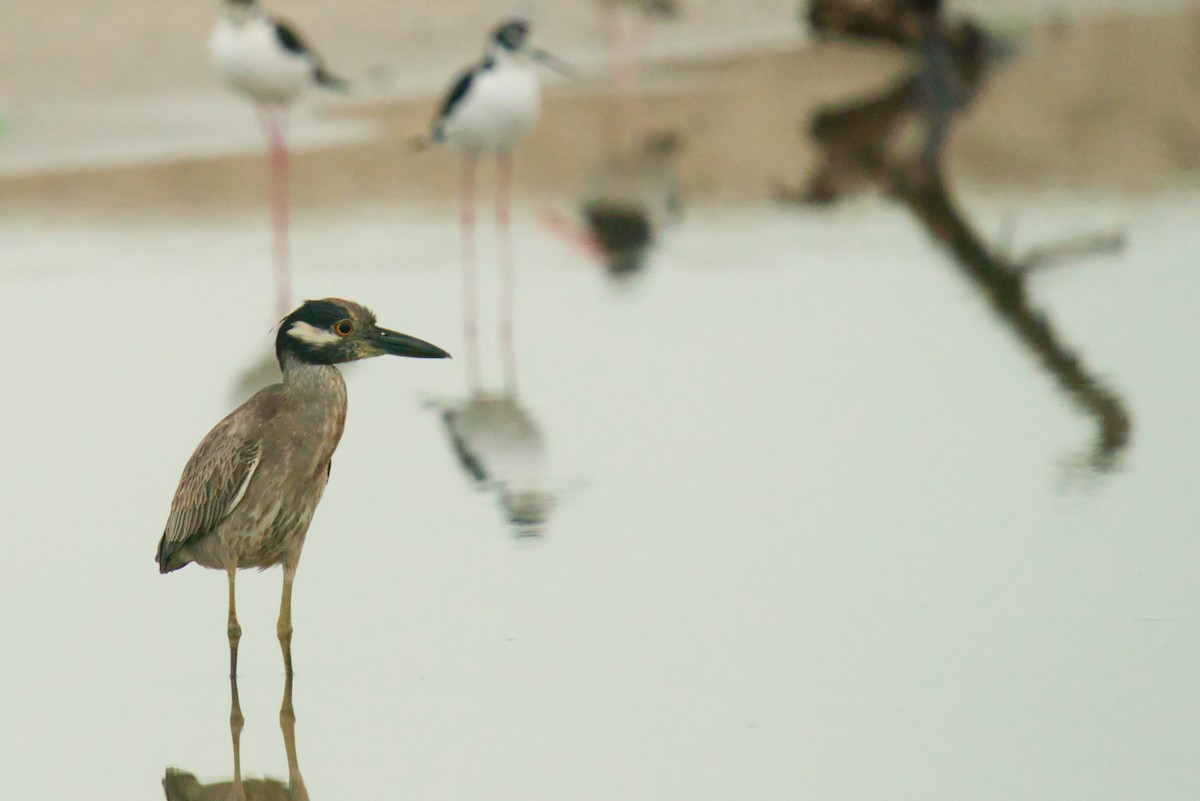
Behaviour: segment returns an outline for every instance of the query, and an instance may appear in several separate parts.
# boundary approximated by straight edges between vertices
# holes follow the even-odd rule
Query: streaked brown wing
[[[243,498],[261,458],[262,452],[261,444],[238,433],[235,419],[232,414],[215,427],[201,442],[184,469],[159,546],[157,558],[162,573],[181,565],[171,565],[171,557],[188,542],[206,534],[233,511]]]

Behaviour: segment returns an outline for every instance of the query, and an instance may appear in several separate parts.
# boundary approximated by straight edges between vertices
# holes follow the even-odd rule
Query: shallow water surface
[[[1075,354],[1126,404],[1133,435],[1106,472],[1088,466],[1097,428],[988,309],[985,301],[902,211],[871,201],[823,212],[764,207],[693,209],[634,280],[617,285],[527,206],[517,215],[519,393],[460,422],[459,437],[498,419],[471,453],[491,471],[481,480],[457,447],[444,410],[468,408],[463,364],[382,359],[349,366],[350,420],[298,571],[294,608],[296,759],[310,798],[525,798],[1192,799],[1200,792],[1195,762],[1198,692],[1196,457],[1198,197],[1179,193],[1137,202],[1061,196],[966,202],[981,230],[997,230],[1016,211],[1021,244],[1116,225],[1129,235],[1125,254],[1070,263],[1030,278],[1029,297]],[[38,225],[13,216],[0,223],[9,343],[0,471],[6,511],[0,783],[13,798],[160,798],[166,769],[182,769],[204,784],[232,777],[223,576],[194,567],[159,577],[152,556],[181,467],[201,435],[236,403],[238,376],[265,358],[272,338],[266,232],[249,218]],[[445,216],[374,207],[299,216],[294,238],[299,293],[350,297],[374,307],[382,323],[460,352],[456,229]],[[289,771],[277,713],[284,682],[274,631],[280,577],[276,571],[240,575],[242,773],[287,782]],[[540,493],[540,536],[514,536],[505,490]],[[485,317],[485,374],[495,392],[499,364]]]

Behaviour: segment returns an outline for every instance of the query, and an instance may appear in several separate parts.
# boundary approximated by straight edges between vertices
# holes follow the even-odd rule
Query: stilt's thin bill
[[[370,333],[370,337],[386,354],[416,358],[450,358],[451,354],[437,346],[420,339],[384,328],[376,328]]]
[[[545,66],[551,70],[569,79],[574,79],[578,77],[579,73],[574,67],[557,57],[543,50],[534,48],[529,50],[529,57]]]

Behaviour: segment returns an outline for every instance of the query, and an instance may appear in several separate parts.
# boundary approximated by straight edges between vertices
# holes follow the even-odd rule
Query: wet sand
[[[948,166],[957,181],[980,188],[1017,191],[1050,187],[1141,192],[1196,182],[1200,139],[1200,9],[1149,16],[1115,16],[1083,22],[1046,21],[1023,36],[1019,58],[998,72],[955,132]],[[768,197],[776,185],[794,180],[810,167],[814,154],[804,134],[805,121],[814,109],[883,87],[905,67],[902,58],[889,50],[840,43],[757,50],[730,56],[659,63],[647,71],[638,129],[680,129],[687,140],[679,168],[687,197],[739,203]],[[0,179],[0,207],[108,216],[134,209],[216,213],[262,203],[266,178],[262,155],[253,153],[11,176]],[[295,156],[292,201],[300,208],[338,207],[350,203],[448,204],[454,199],[457,171],[452,156],[436,150],[414,153],[407,143],[425,130],[438,102],[433,98],[337,106],[332,113],[377,125],[378,137],[301,152]],[[573,200],[604,151],[614,103],[602,81],[551,85],[542,122],[519,155],[519,187],[525,193]]]

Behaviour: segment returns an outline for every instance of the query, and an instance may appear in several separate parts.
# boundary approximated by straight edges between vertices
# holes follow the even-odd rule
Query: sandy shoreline
[[[1115,16],[1070,24],[1046,22],[1032,31],[1018,60],[997,74],[954,134],[949,169],[956,181],[979,187],[1021,190],[1048,187],[1143,192],[1197,181],[1200,155],[1200,9],[1147,16]],[[680,165],[682,184],[690,197],[742,203],[767,197],[775,185],[795,180],[812,164],[813,150],[802,134],[803,122],[818,106],[873,91],[893,78],[903,63],[891,52],[840,44],[809,48],[761,49],[732,56],[655,65],[645,76],[647,96],[640,128],[681,130],[687,143]],[[105,216],[132,209],[215,213],[262,202],[266,175],[260,154],[247,154],[12,176],[0,179],[0,206],[12,212],[67,211]],[[452,157],[439,151],[412,153],[405,143],[425,129],[437,101],[426,99],[342,107],[337,114],[365,119],[378,126],[378,138],[302,152],[294,157],[293,202],[300,208],[326,208],[358,203],[442,204],[453,200],[457,170]],[[521,192],[573,199],[605,150],[604,129],[613,103],[600,84],[551,87],[543,121],[517,158]]]

